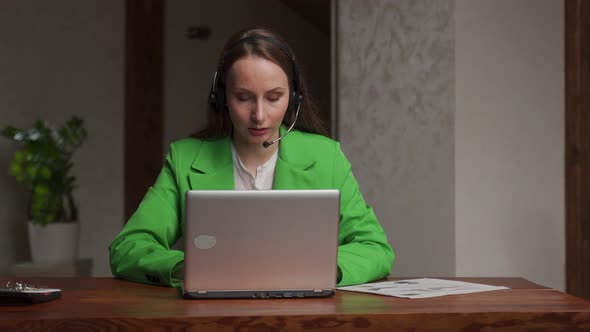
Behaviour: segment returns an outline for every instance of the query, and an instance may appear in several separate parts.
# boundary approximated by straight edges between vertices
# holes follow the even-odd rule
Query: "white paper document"
[[[419,298],[426,298],[457,294],[461,294],[481,292],[496,290],[510,289],[508,287],[500,286],[495,286],[450,280],[426,278],[420,278],[418,279],[412,279],[371,283],[352,286],[339,287],[336,289],[340,290],[360,292],[414,299]]]

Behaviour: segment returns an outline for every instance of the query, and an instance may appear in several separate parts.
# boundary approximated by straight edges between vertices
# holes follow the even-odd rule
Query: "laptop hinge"
[[[207,294],[207,291],[205,290],[198,290],[197,293],[200,294]]]
[[[313,292],[316,293],[322,293],[323,291],[323,289],[314,289]]]

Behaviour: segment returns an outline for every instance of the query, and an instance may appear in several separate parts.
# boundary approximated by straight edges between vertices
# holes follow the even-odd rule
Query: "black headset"
[[[303,98],[300,79],[295,57],[288,47],[274,38],[268,36],[258,35],[251,35],[235,42],[230,46],[227,49],[217,66],[217,69],[213,76],[212,87],[209,96],[209,102],[217,112],[225,111],[227,107],[226,102],[226,96],[223,68],[224,64],[229,53],[236,47],[241,44],[252,43],[257,40],[264,40],[278,47],[290,60],[293,68],[293,77],[292,82],[290,85],[289,105],[287,111],[289,113],[295,112],[301,105]]]

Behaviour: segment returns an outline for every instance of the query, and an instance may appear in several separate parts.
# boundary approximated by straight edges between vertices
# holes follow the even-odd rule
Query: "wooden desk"
[[[461,331],[590,331],[590,302],[516,278],[459,278],[466,281],[508,286],[513,289],[480,293],[448,296],[428,299],[405,299],[341,291],[331,298],[313,299],[229,300],[182,300],[177,291],[171,288],[152,286],[108,278],[26,278],[22,281],[63,289],[62,299],[46,303],[20,307],[0,307],[0,331],[70,331],[178,331],[182,330],[203,331],[293,331],[297,330],[338,331]],[[0,283],[5,284],[7,278],[0,278]]]

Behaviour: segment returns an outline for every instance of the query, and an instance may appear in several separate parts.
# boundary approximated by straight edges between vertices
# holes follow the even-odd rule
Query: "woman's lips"
[[[266,134],[268,130],[267,128],[248,128],[249,131],[252,136],[262,136]]]

